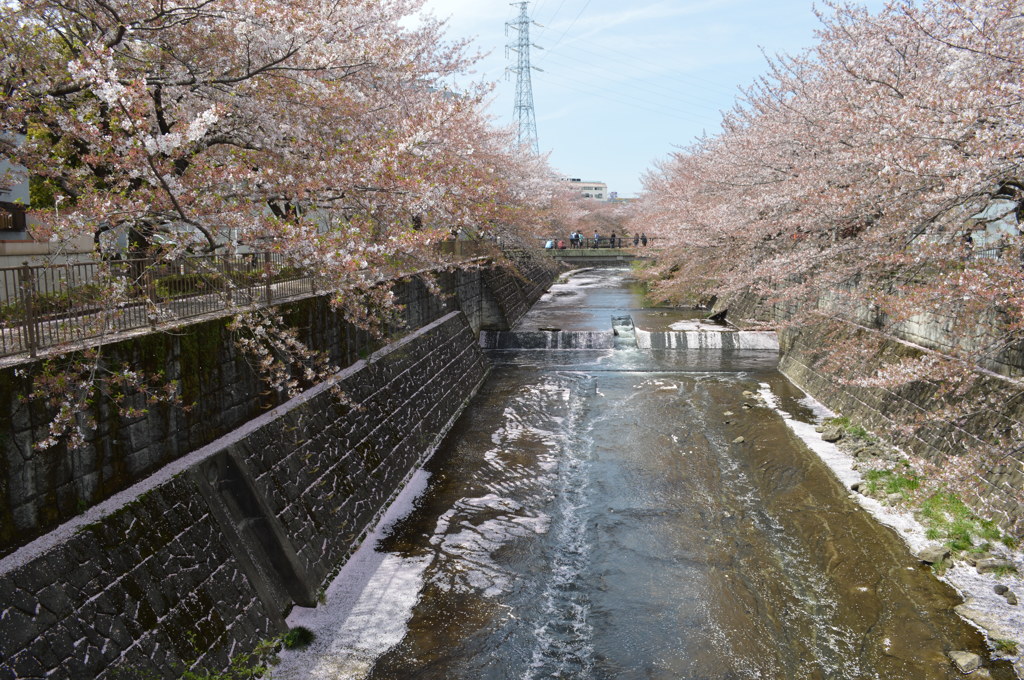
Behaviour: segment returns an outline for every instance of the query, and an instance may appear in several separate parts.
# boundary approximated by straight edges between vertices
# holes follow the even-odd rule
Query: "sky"
[[[820,26],[812,0],[662,0],[658,1],[568,0],[533,0],[527,4],[532,21],[530,39],[538,48],[531,51],[531,64],[543,70],[531,74],[540,152],[549,155],[550,164],[563,176],[603,181],[622,198],[641,192],[641,175],[670,153],[720,129],[721,112],[731,108],[740,90],[767,72],[766,55],[798,54],[814,44],[814,31]],[[504,27],[519,16],[519,5],[503,0],[426,0],[425,10],[447,21],[449,38],[472,38],[474,48],[487,54],[477,65],[474,77],[498,83],[488,108],[497,125],[512,125],[515,96],[515,74],[504,75],[507,67],[515,66],[516,53],[506,53],[505,45],[517,39],[517,32]],[[883,0],[861,2],[877,13]]]

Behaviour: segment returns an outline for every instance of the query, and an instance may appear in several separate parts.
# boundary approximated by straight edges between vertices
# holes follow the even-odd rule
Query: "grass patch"
[[[918,511],[918,518],[927,528],[926,535],[929,539],[943,541],[952,551],[981,553],[990,550],[991,542],[998,541],[1010,546],[1013,541],[1002,535],[992,520],[984,520],[976,516],[956,495],[946,491],[940,491],[931,495],[924,500]]]
[[[864,478],[870,495],[876,495],[882,493],[889,495],[899,493],[906,499],[921,486],[920,478],[912,473],[906,474],[897,472],[893,470],[870,470],[865,473]]]
[[[854,438],[869,442],[878,441],[862,425],[852,423],[848,417],[842,416],[826,419],[825,424],[831,426],[836,426],[842,428],[846,434]]]
[[[858,439],[870,440],[872,438],[865,428],[859,425],[851,425],[846,427],[846,432],[850,435]]]
[[[993,639],[992,642],[997,652],[1011,656],[1016,656],[1019,648],[1017,643],[1013,640],[1003,639]]]

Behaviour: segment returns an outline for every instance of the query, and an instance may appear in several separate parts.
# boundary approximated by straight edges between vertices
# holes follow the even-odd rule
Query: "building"
[[[67,244],[35,239],[31,232],[33,224],[32,218],[26,214],[30,203],[30,181],[25,167],[11,163],[7,158],[0,157],[0,269],[18,267],[25,264],[42,265],[85,261],[91,258],[92,240],[87,236],[77,238]]]
[[[573,189],[579,192],[580,196],[604,201],[609,199],[608,185],[604,182],[592,180],[584,180],[577,178],[563,178]]]
[[[18,238],[25,238],[24,234],[27,230],[26,219],[26,208],[29,203],[29,185],[28,176],[25,167],[14,165],[5,158],[0,158],[0,238],[6,238],[16,234]]]

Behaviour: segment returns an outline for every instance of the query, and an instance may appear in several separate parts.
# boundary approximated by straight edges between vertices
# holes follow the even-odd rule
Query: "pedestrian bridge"
[[[638,247],[632,248],[584,248],[544,249],[546,255],[569,265],[592,266],[616,266],[620,264],[627,265],[632,261],[652,259],[652,254],[648,248]]]

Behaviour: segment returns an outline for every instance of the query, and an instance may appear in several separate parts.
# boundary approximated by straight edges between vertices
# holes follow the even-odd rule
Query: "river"
[[[638,349],[627,328],[615,336],[568,343],[605,349],[489,349],[493,372],[449,437],[406,490],[377,535],[366,543],[327,592],[325,606],[295,612],[288,622],[313,628],[318,640],[307,651],[286,653],[273,678],[461,679],[638,678],[713,680],[837,679],[922,680],[960,677],[945,654],[950,650],[985,651],[982,636],[951,611],[960,599],[914,558],[897,535],[868,516],[820,460],[794,435],[779,412],[807,422],[814,417],[807,399],[776,370],[777,352],[739,349]],[[605,332],[628,316],[645,328],[666,329],[692,314],[644,307],[642,292],[625,270],[589,270],[554,288],[516,329]],[[1015,678],[1006,664],[986,669],[992,678]]]

